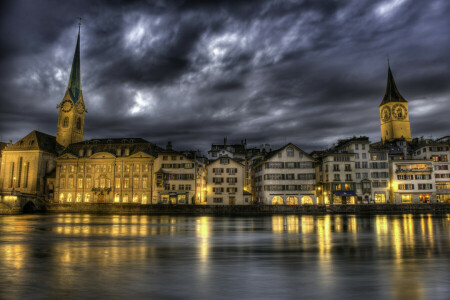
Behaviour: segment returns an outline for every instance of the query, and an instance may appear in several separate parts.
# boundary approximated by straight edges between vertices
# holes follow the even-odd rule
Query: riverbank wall
[[[435,214],[450,213],[450,203],[442,204],[375,204],[353,205],[329,205],[331,206],[319,205],[289,206],[257,205],[212,206],[198,205],[146,205],[134,204],[90,203],[88,204],[50,204],[46,206],[46,212],[53,213],[84,213],[107,214],[182,214],[205,215],[259,215],[282,214],[365,214],[388,213],[431,213]]]

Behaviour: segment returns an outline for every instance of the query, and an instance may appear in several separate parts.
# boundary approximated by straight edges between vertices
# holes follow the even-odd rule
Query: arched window
[[[287,205],[298,205],[298,198],[294,196],[289,196],[287,199]]]
[[[90,202],[90,194],[86,193],[88,194],[85,194],[85,202]]]
[[[143,194],[142,197],[142,204],[147,204],[147,194]]]
[[[67,202],[72,202],[72,194],[70,193],[68,193]]]
[[[120,202],[120,195],[121,194],[117,193],[115,195],[114,201],[116,202]]]
[[[79,130],[81,130],[81,118],[78,118],[77,121],[76,128]]]
[[[64,197],[65,199],[64,194],[65,193],[61,193],[59,199],[62,204],[64,201]]]
[[[76,200],[76,202],[81,202],[82,198],[82,197],[81,193],[77,193]]]
[[[283,198],[280,196],[276,196],[272,198],[272,205],[283,205],[284,203]]]
[[[136,192],[133,196],[133,202],[136,202],[134,203],[138,202],[139,198],[138,199],[138,195]]]
[[[304,205],[313,205],[313,201],[312,197],[308,196],[303,196],[301,200],[303,206]]]
[[[68,127],[69,125],[69,118],[67,117],[65,117],[63,121],[63,127]]]

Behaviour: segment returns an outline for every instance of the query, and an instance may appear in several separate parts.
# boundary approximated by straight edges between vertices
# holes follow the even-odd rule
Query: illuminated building
[[[156,179],[154,203],[169,204],[205,204],[205,193],[204,189],[206,186],[205,166],[195,157],[189,157],[181,153],[174,151],[170,142],[169,142],[165,150],[161,150],[155,161],[155,181]]]
[[[134,203],[149,204],[153,196],[152,184],[153,180],[155,158],[162,149],[140,138],[124,138],[120,139],[96,139],[70,144],[56,160],[57,164],[56,173],[54,203]]]
[[[418,144],[415,148],[412,155],[413,159],[421,159],[432,160],[434,170],[434,174],[436,190],[436,197],[438,202],[450,203],[450,164],[449,160],[450,154],[450,147],[448,137],[446,138],[434,141],[424,141]]]
[[[397,89],[391,70],[389,65],[388,70],[387,86],[384,97],[379,107],[380,113],[380,124],[382,141],[392,141],[398,139],[404,139],[407,141],[411,141],[411,136],[408,106],[407,102]]]
[[[279,205],[306,205],[317,204],[315,189],[315,178],[314,159],[309,155],[292,143],[289,143],[283,147],[268,153],[263,159],[255,163],[253,167],[254,179],[255,201],[260,204]]]
[[[434,177],[433,164],[432,160],[399,160],[390,162],[390,182],[391,188],[390,203],[431,203],[436,202],[436,189]]]
[[[247,191],[244,190],[244,186],[245,166],[239,162],[232,158],[224,156],[210,162],[207,167],[207,205],[246,205],[251,203],[251,194]]]

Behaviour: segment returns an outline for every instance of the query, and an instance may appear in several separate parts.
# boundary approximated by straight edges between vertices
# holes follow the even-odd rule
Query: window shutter
[[[228,168],[227,168],[226,171],[228,174],[230,169]]]
[[[236,167],[235,169],[235,173],[237,173],[238,169]]]
[[[231,178],[227,178],[227,183],[231,182],[230,181],[229,179]]]
[[[214,174],[216,169],[214,168],[213,168],[213,172]]]
[[[224,171],[224,169],[222,167],[221,170],[222,174]]]
[[[222,186],[221,191],[222,192],[224,192],[224,188]]]
[[[221,178],[221,182],[223,183],[224,182],[224,178]]]

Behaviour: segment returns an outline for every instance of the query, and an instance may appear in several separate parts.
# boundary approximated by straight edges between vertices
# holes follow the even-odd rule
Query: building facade
[[[223,156],[210,162],[206,168],[207,170],[207,205],[246,205],[251,204],[251,194],[244,190],[245,165],[232,158]]]
[[[56,160],[56,171],[54,203],[129,203],[150,204],[155,190],[152,187],[155,159],[160,148],[140,138],[132,139],[95,139],[69,145]]]
[[[446,203],[450,203],[450,164],[449,160],[450,154],[450,145],[448,141],[435,142],[437,141],[430,141],[416,147],[412,154],[413,159],[419,159],[432,160],[433,164],[435,184],[436,190],[436,198],[437,202]]]
[[[170,142],[167,148],[160,152],[155,161],[155,196],[152,203],[169,204],[206,204],[205,192],[206,182],[205,167],[200,161],[190,158],[183,154],[172,150]]]
[[[254,176],[255,202],[260,204],[277,205],[307,205],[318,204],[315,189],[315,174],[314,159],[294,144],[290,143],[279,149],[268,153],[264,159],[256,163],[253,167]]]
[[[434,179],[433,162],[430,160],[402,160],[390,162],[390,183],[391,187],[390,192],[390,203],[436,203],[436,189]]]

